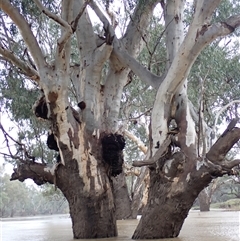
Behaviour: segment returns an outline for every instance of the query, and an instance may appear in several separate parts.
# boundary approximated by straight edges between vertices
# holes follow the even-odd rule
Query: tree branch
[[[13,159],[18,160],[24,163],[32,161],[34,162],[35,161],[35,157],[30,155],[27,150],[25,144],[21,143],[22,142],[17,141],[7,133],[5,129],[3,127],[1,123],[0,124],[0,128],[3,134],[7,145],[8,151],[10,155],[7,156],[11,157]],[[14,156],[12,153],[9,143],[9,139],[19,146],[19,147],[16,154]],[[6,156],[7,154],[1,153]],[[21,153],[23,157],[20,157]]]
[[[11,4],[8,0],[1,0],[0,3],[0,7],[12,20],[17,26],[19,29],[21,33],[21,35],[29,50],[39,70],[42,67],[46,64],[43,54],[37,41],[28,23],[25,19],[20,13],[18,9]]]
[[[135,167],[140,167],[144,166],[151,165],[155,164],[160,158],[164,156],[168,148],[171,143],[171,138],[169,135],[167,138],[162,144],[157,151],[153,157],[145,161],[134,161],[132,165]]]
[[[240,163],[240,159],[234,159],[236,160],[228,161],[224,161],[222,164],[222,166],[226,168],[231,169],[234,167],[239,165]]]
[[[14,53],[6,49],[0,44],[0,53],[6,60],[11,62],[22,70],[26,76],[31,77],[29,78],[39,83],[39,77],[38,73],[35,69],[28,65],[27,64],[26,62],[21,60],[16,56],[15,57]]]
[[[147,153],[147,149],[148,149],[142,141],[133,134],[132,133],[125,129],[123,133],[131,140],[136,143],[139,149],[145,154]]]
[[[78,22],[80,18],[84,12],[87,6],[91,0],[86,0],[83,4],[79,12],[75,18],[75,20],[73,21],[71,25],[72,25],[73,32],[75,32],[77,28]]]
[[[142,65],[133,57],[130,55],[122,45],[119,40],[115,39],[114,40],[114,46],[113,52],[118,61],[125,67],[129,67],[142,81],[149,85],[150,85],[155,88],[158,88],[162,81],[163,81],[164,77],[160,77],[152,73],[148,70]]]
[[[64,33],[57,42],[58,43],[57,52],[57,56],[61,54],[65,46],[65,45],[69,39],[73,32],[71,25],[66,21],[57,15],[53,13],[43,6],[41,2],[38,0],[34,0],[34,1],[38,7],[40,11],[42,11],[47,16],[52,19],[56,22],[60,24],[64,29],[65,30]]]
[[[89,6],[92,8],[103,24],[104,26],[104,30],[109,32],[110,36],[114,37],[115,35],[114,29],[113,28],[106,17],[105,16],[99,8],[97,4],[92,0],[89,1]]]
[[[124,41],[126,50],[130,55],[134,57],[138,56],[142,48],[143,41],[142,40],[147,37],[146,32],[147,27],[148,29],[151,14],[159,1],[157,0],[150,0],[146,1],[138,1],[133,14],[131,17],[130,22],[127,27],[126,33],[125,34],[122,39]]]
[[[54,20],[54,21],[58,23],[63,27],[64,27],[64,28],[69,30],[71,27],[68,22],[63,19],[59,16],[55,14],[50,11],[44,6],[43,5],[39,0],[34,0],[35,4],[36,4],[40,11],[50,18]]]
[[[13,181],[14,180],[18,180],[22,182],[27,179],[29,178],[33,180],[37,185],[41,185],[47,183],[54,184],[55,168],[55,166],[49,167],[45,164],[43,164],[32,162],[30,162],[26,164],[22,164],[18,165],[18,167],[13,169],[14,172],[12,173],[11,178],[10,180]]]
[[[210,149],[208,153],[206,155],[207,159],[216,164],[221,165],[221,164],[226,165],[226,162],[223,162],[227,153],[231,149],[233,145],[239,141],[240,137],[240,128],[235,127],[230,130],[226,131],[226,133],[225,134],[220,136],[219,138],[215,143]],[[232,165],[230,164],[229,164],[230,166]]]

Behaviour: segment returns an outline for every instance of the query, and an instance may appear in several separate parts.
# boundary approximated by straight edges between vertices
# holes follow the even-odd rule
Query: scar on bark
[[[33,107],[34,113],[36,116],[37,117],[44,119],[48,119],[48,109],[45,96],[43,95],[40,99],[36,101]]]
[[[102,139],[102,156],[104,161],[108,164],[110,169],[110,173],[112,176],[116,176],[120,174],[122,171],[122,166],[124,161],[122,151],[124,149],[125,145],[125,141],[123,136],[119,134],[111,134],[104,136]]]

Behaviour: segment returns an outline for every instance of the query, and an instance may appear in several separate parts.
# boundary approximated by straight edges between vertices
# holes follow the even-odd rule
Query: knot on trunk
[[[116,176],[122,172],[123,159],[123,155],[122,150],[124,149],[125,145],[125,141],[123,136],[119,134],[111,134],[104,136],[102,139],[102,155],[103,159],[110,167],[110,172],[112,176]]]

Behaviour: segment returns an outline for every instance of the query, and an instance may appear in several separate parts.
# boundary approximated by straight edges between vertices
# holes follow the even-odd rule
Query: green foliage
[[[201,96],[200,90],[203,83],[204,87],[204,96],[203,96],[205,108],[205,114],[206,120],[209,125],[213,125],[215,116],[217,111],[218,110],[233,100],[239,99],[239,94],[240,80],[239,76],[240,66],[240,55],[237,50],[239,47],[238,43],[231,43],[227,42],[224,46],[224,40],[220,41],[217,41],[207,47],[200,55],[197,59],[192,68],[189,77],[189,98],[198,109],[199,103],[199,99]],[[227,115],[225,111],[220,119],[220,123],[224,120],[228,121],[233,118],[239,115],[235,104],[227,109]]]
[[[231,199],[224,202],[216,203],[209,205],[212,207],[210,208],[227,209],[236,210],[240,210],[240,199]]]
[[[68,212],[67,204],[66,200],[63,196],[60,191],[55,191],[52,187],[51,192],[49,192],[50,188],[48,185],[45,188],[37,189],[33,186],[28,186],[24,183],[17,181],[10,181],[10,175],[6,174],[0,176],[0,190],[1,188],[0,197],[0,216],[3,217],[26,216],[46,214],[55,214],[64,213]]]

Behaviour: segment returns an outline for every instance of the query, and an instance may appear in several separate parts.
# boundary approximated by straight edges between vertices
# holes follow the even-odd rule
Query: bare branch
[[[170,134],[167,138],[162,144],[157,151],[153,157],[145,161],[134,161],[133,164],[134,167],[140,167],[144,166],[151,165],[155,164],[160,158],[164,156],[168,148],[171,143],[171,139]]]
[[[110,34],[110,36],[115,36],[115,33],[113,28],[106,17],[99,8],[97,4],[92,0],[89,1],[89,6],[92,8],[103,24],[104,26],[105,31],[108,31]]]
[[[59,16],[55,14],[50,11],[44,6],[43,5],[39,0],[34,0],[35,3],[41,12],[42,12],[47,16],[52,19],[56,22],[58,23],[66,29],[72,28],[71,27],[68,22],[63,19]]]
[[[221,135],[217,141],[215,143],[210,149],[208,153],[206,155],[207,159],[216,164],[221,165],[221,162],[223,162],[227,153],[231,149],[233,145],[239,141],[240,137],[240,128],[234,127],[230,130],[227,129],[226,133],[223,134],[225,135]],[[222,163],[225,164],[225,163],[226,162]]]
[[[147,153],[147,149],[148,149],[144,143],[138,138],[133,134],[127,130],[125,129],[123,133],[131,140],[136,143],[139,149],[145,154]]]
[[[54,174],[55,166],[49,167],[45,164],[35,163],[36,162],[31,162],[27,164],[21,164],[16,168],[14,168],[14,172],[13,172],[10,180],[12,181],[14,180],[18,180],[22,182],[27,179],[30,178],[38,185],[40,185],[44,184],[48,182],[51,184],[55,184],[54,183],[55,172]]]
[[[40,10],[47,16],[52,19],[56,22],[58,23],[63,27],[64,27],[65,32],[64,33],[58,41],[58,48],[57,50],[58,54],[61,54],[63,49],[64,49],[65,44],[66,44],[73,32],[71,25],[66,21],[57,15],[53,13],[43,6],[41,2],[38,0],[34,0],[34,1]]]
[[[35,157],[30,155],[27,150],[25,145],[22,143],[18,141],[17,141],[6,132],[1,123],[0,124],[0,128],[4,136],[5,140],[7,144],[8,152],[9,150],[10,156],[11,158],[19,160],[23,162],[30,161],[28,160],[34,161],[35,159]],[[15,155],[13,155],[9,144],[9,139],[19,146],[19,149]],[[22,152],[24,156],[24,158],[20,158],[18,155]],[[6,155],[5,153],[4,155]]]
[[[72,25],[73,32],[75,32],[78,24],[78,22],[80,18],[84,12],[87,6],[91,0],[86,0],[82,6],[78,14],[75,19],[71,25]]]
[[[37,66],[38,70],[46,64],[43,54],[37,41],[28,23],[25,19],[20,13],[18,9],[11,4],[8,0],[1,0],[0,3],[0,7],[12,20],[17,26],[19,29],[21,33],[21,35],[29,49]]]
[[[39,83],[39,77],[38,73],[35,69],[28,65],[27,65],[25,61],[23,61],[16,56],[10,51],[6,49],[0,44],[0,53],[6,60],[11,62],[22,70],[26,76],[27,76],[31,79]]]

